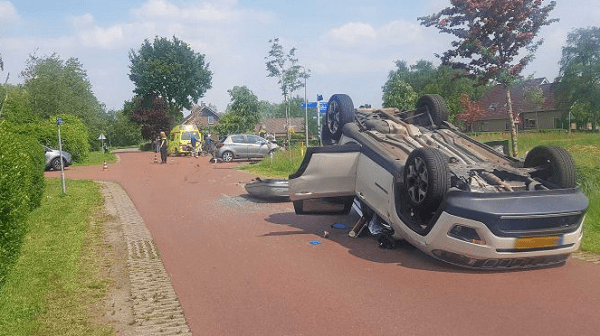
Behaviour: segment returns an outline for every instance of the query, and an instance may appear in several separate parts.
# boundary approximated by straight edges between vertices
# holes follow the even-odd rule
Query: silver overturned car
[[[407,241],[432,257],[460,266],[477,269],[504,269],[538,267],[564,263],[570,254],[578,249],[582,238],[582,225],[589,201],[577,187],[574,163],[569,153],[561,147],[539,146],[529,151],[524,160],[512,158],[462,133],[453,125],[447,122],[448,114],[445,101],[438,95],[425,95],[418,100],[415,110],[403,111],[396,109],[355,109],[349,95],[337,94],[330,98],[321,137],[327,146],[310,148],[297,172],[289,177],[289,193],[297,214],[341,214],[349,212],[353,204],[358,204],[362,217],[357,225],[372,222],[374,218],[383,223],[390,239]]]

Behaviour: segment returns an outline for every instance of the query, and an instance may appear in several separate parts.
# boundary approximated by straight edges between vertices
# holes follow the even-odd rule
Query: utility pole
[[[64,194],[66,194],[66,188],[64,170],[63,156],[61,136],[61,130],[60,126],[63,122],[62,118],[57,118],[58,134],[59,149],[60,155],[61,172],[62,192]]]

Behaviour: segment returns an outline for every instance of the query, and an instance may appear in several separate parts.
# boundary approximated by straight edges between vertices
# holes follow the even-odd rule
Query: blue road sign
[[[326,113],[328,104],[327,102],[321,102],[320,105],[320,113]]]
[[[309,102],[308,104],[304,103],[301,104],[301,107],[304,108],[308,107],[309,108],[315,108],[317,107],[317,103],[315,102]]]

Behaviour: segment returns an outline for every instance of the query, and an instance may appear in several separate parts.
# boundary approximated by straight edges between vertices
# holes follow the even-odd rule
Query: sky
[[[395,70],[395,61],[402,60],[411,65],[422,59],[439,64],[435,54],[441,54],[449,48],[454,37],[420,25],[417,17],[433,14],[450,5],[450,0],[304,0],[104,0],[100,1],[78,0],[0,0],[0,54],[4,62],[4,71],[0,71],[0,80],[13,84],[23,83],[20,75],[30,54],[42,57],[57,53],[62,59],[77,58],[86,70],[96,96],[108,109],[121,110],[124,102],[132,98],[134,86],[129,79],[129,51],[138,51],[145,39],[175,36],[189,44],[194,51],[204,55],[213,74],[211,87],[199,101],[216,106],[219,112],[224,112],[231,99],[227,91],[236,86],[246,86],[262,100],[278,103],[284,100],[275,78],[267,77],[265,59],[270,49],[269,40],[277,37],[286,52],[294,47],[300,64],[312,72],[305,89],[309,101],[315,101],[317,93],[326,98],[337,93],[349,94],[356,106],[367,104],[381,106],[382,88],[390,71]],[[539,35],[545,42],[537,51],[535,59],[522,74],[548,78],[551,82],[558,74],[561,51],[568,33],[577,28],[600,26],[600,0],[559,0],[549,17],[561,20],[542,28]],[[304,88],[292,93],[304,97]]]

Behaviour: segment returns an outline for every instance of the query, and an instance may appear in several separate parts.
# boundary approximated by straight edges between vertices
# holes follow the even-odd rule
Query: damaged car
[[[569,153],[561,147],[539,146],[529,151],[523,160],[510,157],[464,134],[448,121],[448,112],[444,99],[437,95],[424,95],[417,102],[415,110],[403,111],[393,108],[355,109],[350,96],[336,93],[329,101],[321,136],[325,146],[309,148],[297,172],[289,177],[289,196],[298,215],[348,214],[354,203],[362,217],[349,235],[356,236],[375,217],[387,228],[383,231],[391,240],[405,240],[430,256],[451,264],[474,269],[504,269],[542,267],[564,263],[570,254],[578,249],[582,239],[582,225],[589,201],[577,187],[574,161]]]

